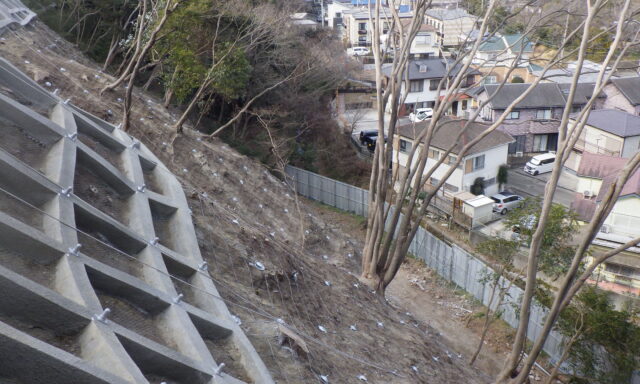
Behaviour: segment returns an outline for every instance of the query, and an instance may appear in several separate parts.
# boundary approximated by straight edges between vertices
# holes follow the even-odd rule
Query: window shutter
[[[469,173],[472,172],[473,168],[473,164],[472,159],[466,159],[465,164],[465,173]]]

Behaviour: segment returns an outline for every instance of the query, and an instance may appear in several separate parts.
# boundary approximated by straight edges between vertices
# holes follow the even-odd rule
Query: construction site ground
[[[171,127],[180,112],[163,108],[158,98],[135,90],[131,134],[149,147],[180,180],[189,199],[201,249],[221,296],[235,315],[278,383],[322,383],[320,376],[326,376],[330,383],[415,383],[488,383],[501,366],[510,334],[504,326],[497,324],[490,336],[475,368],[468,365],[468,359],[477,345],[482,319],[466,322],[483,309],[442,281],[416,260],[407,261],[388,291],[387,302],[358,282],[363,233],[362,219],[296,197],[293,191],[262,164],[239,154],[217,139],[209,139],[187,129],[184,134],[175,135]],[[124,87],[100,95],[100,89],[114,79],[39,21],[26,27],[2,32],[0,47],[3,56],[46,88],[73,104],[115,124],[120,121]],[[233,371],[235,354],[215,357]],[[189,285],[184,285],[185,297],[189,297]]]

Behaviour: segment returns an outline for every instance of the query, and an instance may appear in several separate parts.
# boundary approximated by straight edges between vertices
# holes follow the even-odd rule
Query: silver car
[[[511,192],[504,191],[490,197],[494,200],[493,209],[494,212],[498,212],[503,215],[507,213],[508,211],[519,207],[523,204],[524,198]]]

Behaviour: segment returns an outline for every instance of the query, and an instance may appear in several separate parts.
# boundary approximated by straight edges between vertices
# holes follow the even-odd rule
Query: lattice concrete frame
[[[12,92],[0,96],[0,187],[45,211],[41,221],[10,211],[0,211],[0,251],[2,255],[19,255],[20,259],[1,256],[0,266],[0,377],[27,383],[243,383],[228,373],[216,374],[216,369],[222,361],[215,361],[211,342],[225,339],[240,357],[244,377],[255,383],[274,383],[269,372],[242,330],[233,320],[224,302],[213,297],[220,297],[212,280],[199,269],[203,262],[186,198],[179,182],[148,148],[115,127],[63,101],[49,93],[5,60],[0,59],[0,86]],[[98,208],[98,199],[80,198],[72,188],[81,169],[87,169],[125,198],[123,214],[118,220]],[[124,255],[84,247],[75,253],[75,246],[87,237],[74,228],[100,234],[101,238],[142,262],[124,263]],[[8,135],[17,134],[8,127],[14,127],[38,147],[32,150],[8,147],[2,143]],[[170,238],[157,241],[152,210],[161,211],[169,218]],[[130,309],[122,302],[138,308],[150,317],[130,322],[131,326],[120,324],[116,317]],[[179,275],[197,288],[180,300],[174,300],[180,293],[168,273]],[[123,305],[112,309],[113,320],[104,323],[95,317],[105,310],[107,298]],[[62,336],[69,338],[69,344],[55,345]],[[154,191],[147,180],[155,177]],[[55,339],[42,337],[51,332]],[[125,319],[139,319],[132,314]]]

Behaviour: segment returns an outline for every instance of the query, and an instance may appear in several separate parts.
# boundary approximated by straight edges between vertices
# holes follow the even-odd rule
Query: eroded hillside
[[[189,199],[202,253],[209,264],[209,271],[229,308],[240,319],[243,328],[277,381],[283,383],[322,383],[321,374],[332,383],[358,383],[365,379],[372,383],[488,383],[484,375],[472,369],[453,351],[443,344],[437,333],[402,309],[392,307],[357,282],[361,241],[352,237],[337,223],[324,220],[313,205],[296,199],[292,190],[262,165],[234,151],[217,139],[209,140],[192,131],[175,137],[171,127],[176,116],[163,108],[155,97],[135,91],[132,135],[146,144],[180,180]],[[99,96],[99,90],[111,78],[37,20],[26,28],[4,31],[0,45],[2,55],[50,91],[103,119],[118,124],[124,88]],[[233,372],[237,367],[232,352],[215,358],[227,364],[227,369]],[[292,339],[284,341],[278,328],[282,321],[290,326]],[[190,286],[184,285],[185,297],[189,299]]]

